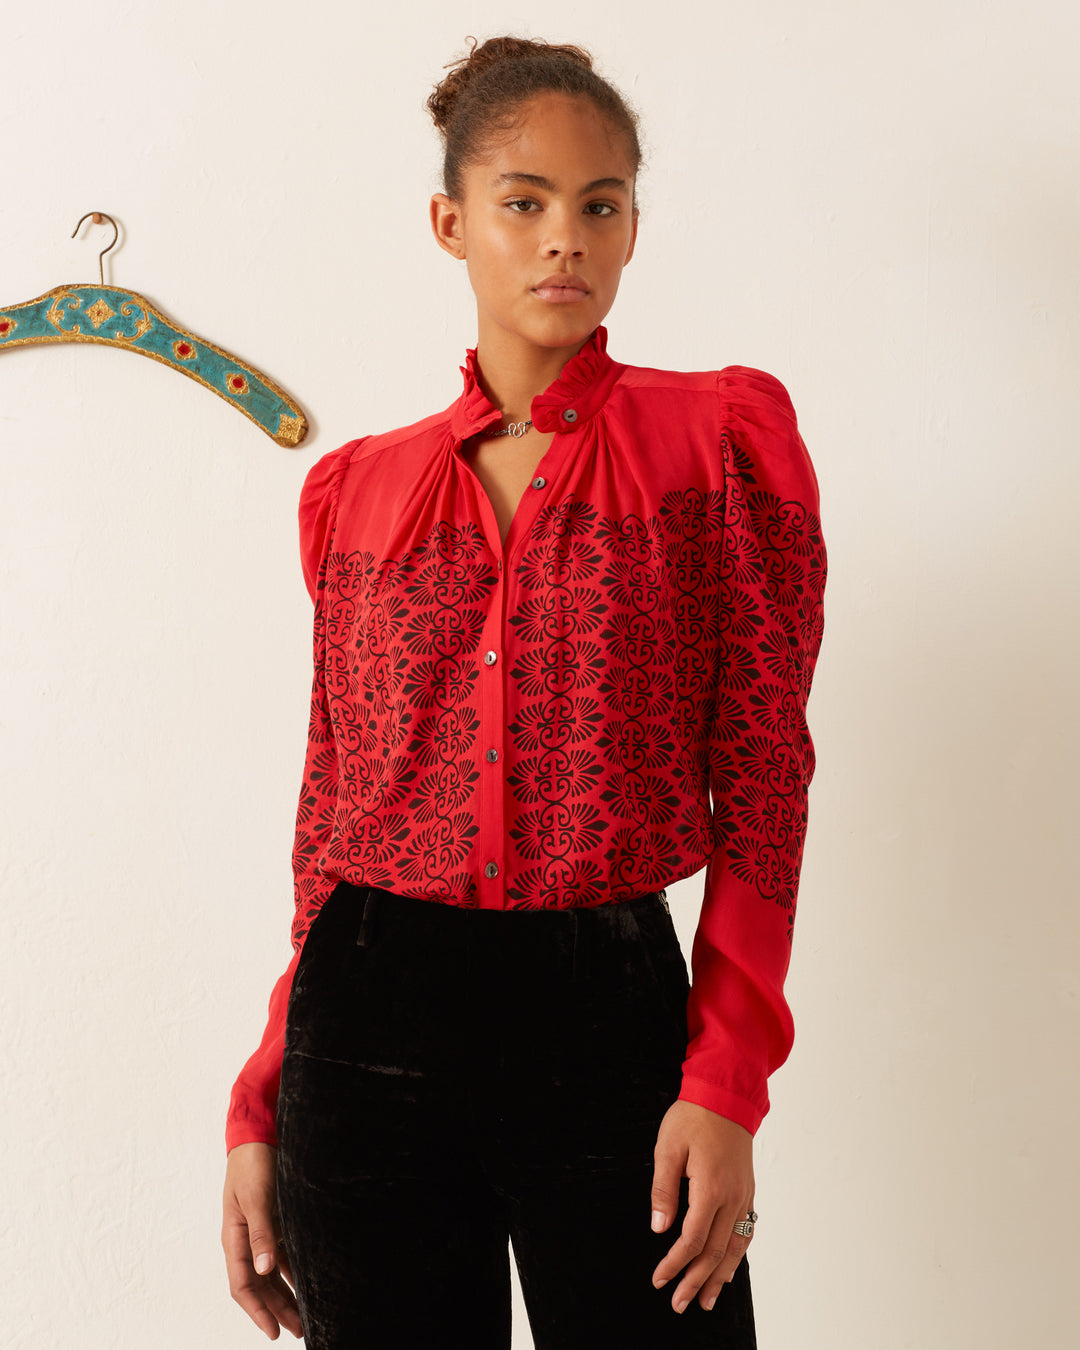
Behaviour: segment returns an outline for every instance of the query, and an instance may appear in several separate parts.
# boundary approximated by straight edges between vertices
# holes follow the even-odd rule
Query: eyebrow
[[[556,185],[545,177],[524,172],[509,172],[499,175],[493,182],[493,186],[507,185],[516,182],[522,182],[551,191],[557,191]],[[629,185],[624,179],[613,177],[605,177],[593,181],[581,188],[581,196],[602,188],[607,188],[627,190]]]

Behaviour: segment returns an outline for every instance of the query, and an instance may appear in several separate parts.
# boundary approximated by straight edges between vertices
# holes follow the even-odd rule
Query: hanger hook
[[[104,285],[103,262],[104,255],[114,247],[118,238],[118,228],[115,221],[104,212],[95,211],[85,213],[81,218],[70,237],[74,238],[82,224],[88,216],[92,216],[94,224],[100,224],[105,219],[114,226],[114,239],[99,255],[99,272],[102,286]]]

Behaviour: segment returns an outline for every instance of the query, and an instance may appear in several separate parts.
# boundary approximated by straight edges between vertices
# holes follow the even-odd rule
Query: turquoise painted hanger
[[[0,352],[23,345],[69,342],[92,342],[129,350],[166,364],[222,397],[283,446],[297,446],[307,434],[308,422],[302,410],[272,379],[224,349],[176,325],[142,295],[104,284],[103,256],[115,246],[118,236],[117,223],[103,212],[88,212],[81,218],[71,237],[91,214],[96,225],[107,219],[114,227],[114,240],[99,254],[100,285],[86,284],[61,285],[34,299],[0,310]]]

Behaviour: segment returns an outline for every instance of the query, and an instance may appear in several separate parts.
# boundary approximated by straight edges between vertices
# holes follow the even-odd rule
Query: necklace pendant
[[[523,436],[530,425],[532,421],[524,421],[517,423],[510,423],[505,429],[508,434],[517,437]]]

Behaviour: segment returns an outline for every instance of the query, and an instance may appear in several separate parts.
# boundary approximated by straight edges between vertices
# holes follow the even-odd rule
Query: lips
[[[589,295],[588,287],[581,278],[569,273],[556,273],[546,278],[531,290],[535,297],[549,305],[579,303]]]
[[[539,291],[551,289],[571,289],[588,294],[588,286],[582,279],[572,274],[560,273],[550,275],[535,286],[534,290]]]

